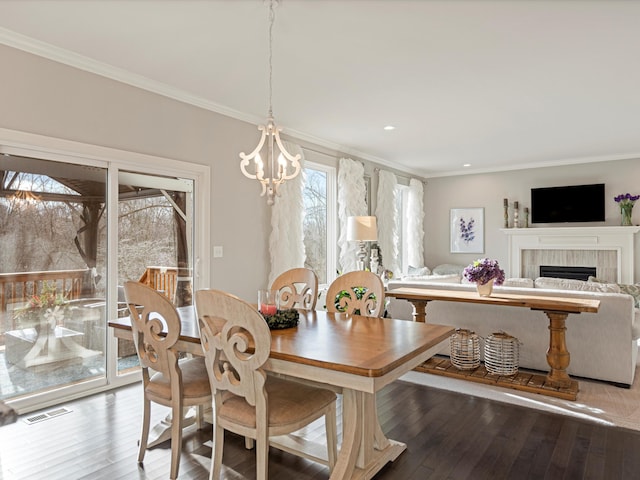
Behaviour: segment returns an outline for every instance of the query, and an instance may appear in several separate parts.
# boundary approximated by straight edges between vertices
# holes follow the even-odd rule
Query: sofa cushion
[[[636,308],[634,310],[634,320],[632,326],[632,336],[633,340],[637,340],[640,339],[640,309]]]
[[[461,276],[463,271],[466,266],[464,265],[446,264],[442,264],[437,266],[432,270],[432,274],[437,275],[444,275],[457,274]]]
[[[534,283],[536,288],[560,290],[586,291],[593,292],[616,293],[621,293],[620,287],[614,283],[604,283],[590,282],[579,280],[548,277],[538,277]]]
[[[430,275],[432,274],[431,270],[427,267],[416,267],[409,265],[408,270],[407,277],[425,276]]]
[[[621,293],[624,293],[630,295],[634,298],[634,302],[635,308],[640,308],[640,284],[618,284]]]
[[[411,276],[407,276],[403,277],[403,280],[414,282],[445,283],[461,283],[461,276],[456,274],[450,274],[448,275],[429,275]]]
[[[617,283],[621,293],[627,294],[633,297],[634,301],[635,308],[640,308],[640,284],[623,284]],[[605,281],[592,276],[591,275],[588,279],[589,282],[596,283],[606,283]]]
[[[534,288],[534,283],[533,279],[527,278],[517,278],[508,278],[503,282],[502,286],[507,287],[530,288]]]

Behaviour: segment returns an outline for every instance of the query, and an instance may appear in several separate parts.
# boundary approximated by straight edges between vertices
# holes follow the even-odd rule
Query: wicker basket
[[[503,332],[495,333],[488,336],[485,341],[484,354],[485,367],[489,373],[494,375],[509,376],[517,374],[519,362],[519,343],[518,339]]]
[[[471,370],[480,366],[480,338],[476,333],[466,329],[456,329],[456,332],[450,336],[450,355],[451,363],[457,368],[463,370]]]

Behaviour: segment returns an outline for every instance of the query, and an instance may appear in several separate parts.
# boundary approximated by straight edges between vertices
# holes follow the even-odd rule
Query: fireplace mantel
[[[552,227],[530,228],[516,228],[500,229],[508,236],[509,276],[516,277],[522,276],[522,251],[527,250],[612,250],[617,252],[617,269],[618,283],[634,283],[634,250],[635,236],[640,230],[640,226],[601,226],[599,227]]]

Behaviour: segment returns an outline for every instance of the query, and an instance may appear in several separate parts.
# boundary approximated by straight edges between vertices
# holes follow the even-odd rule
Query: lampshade
[[[377,241],[377,224],[375,216],[352,216],[347,218],[347,241]]]

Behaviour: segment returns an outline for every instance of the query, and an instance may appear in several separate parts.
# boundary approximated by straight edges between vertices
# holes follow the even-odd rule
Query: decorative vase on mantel
[[[483,284],[477,283],[476,282],[476,287],[479,295],[482,296],[487,297],[491,296],[493,288],[494,283],[494,279],[492,279],[487,282]]]
[[[614,197],[614,201],[619,204],[621,215],[621,226],[631,226],[633,225],[631,220],[633,207],[636,201],[640,199],[640,195],[633,195],[629,193],[624,193],[626,194],[621,194]]]
[[[621,215],[621,225],[624,226],[631,226],[632,224],[631,218],[632,218],[633,203],[628,203],[626,204],[622,204],[620,205]]]

